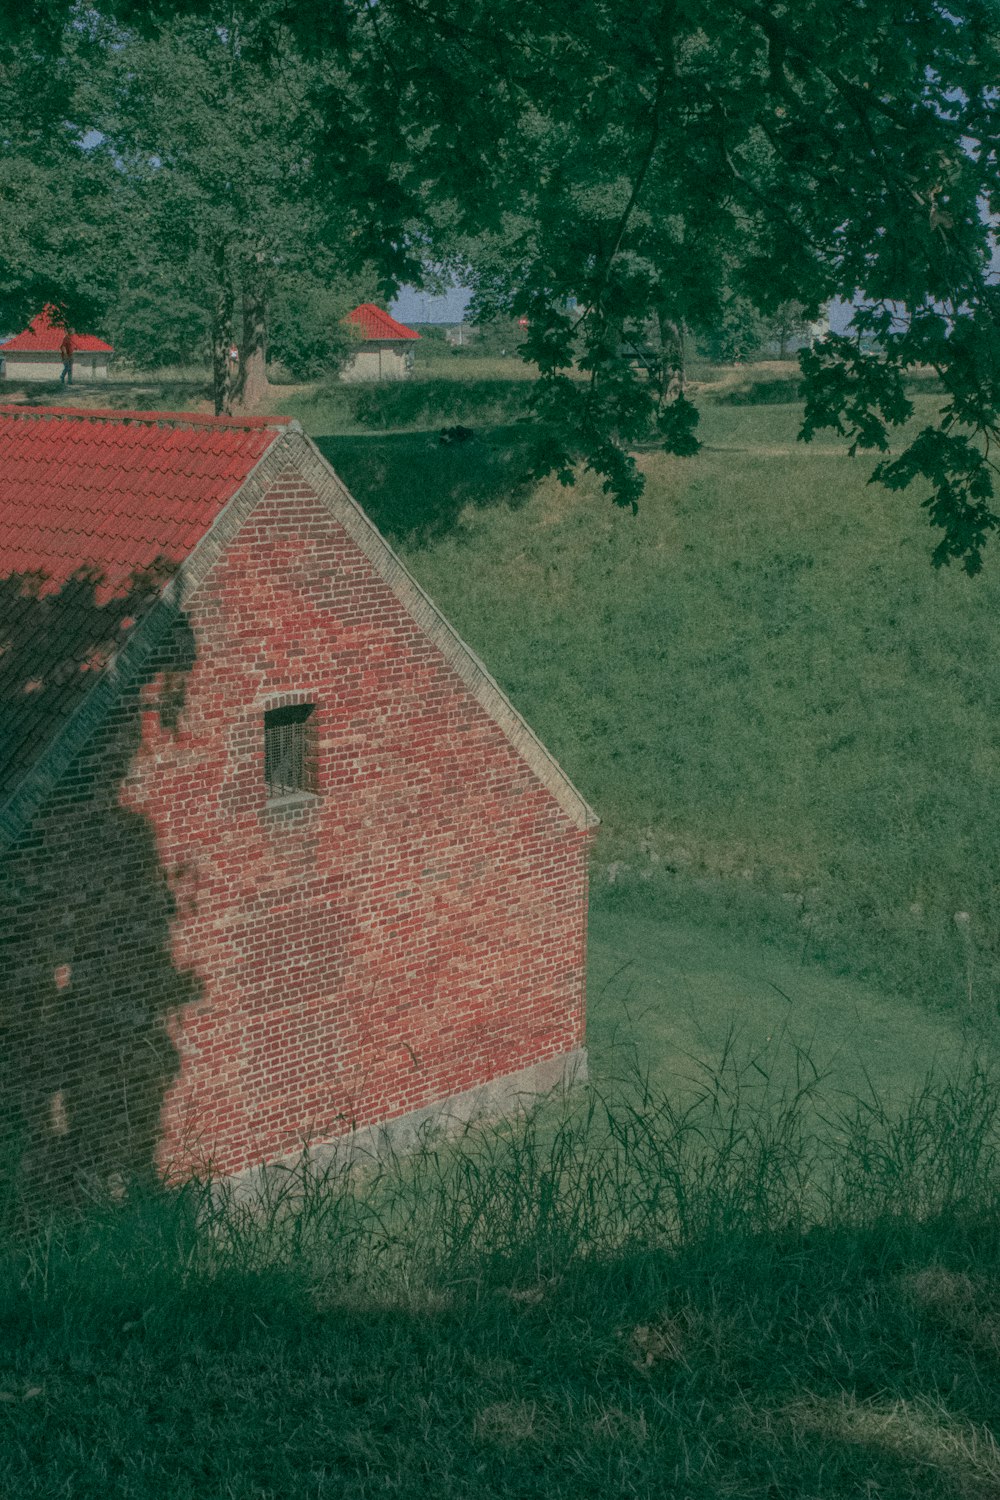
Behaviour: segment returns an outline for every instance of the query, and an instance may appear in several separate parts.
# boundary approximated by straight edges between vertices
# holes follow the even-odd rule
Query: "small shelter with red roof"
[[[0,408],[0,1124],[4,1170],[16,1159],[23,1182],[45,1188],[138,1174],[235,1173],[344,1138],[505,1105],[581,1073],[588,857],[595,816],[480,662],[440,614],[296,423],[287,417],[232,418],[8,405]]]
[[[341,379],[352,382],[395,380],[406,378],[412,370],[414,343],[421,337],[416,331],[397,321],[387,312],[371,303],[362,303],[348,314],[344,321],[358,342],[357,351],[341,371]]]
[[[63,359],[60,351],[67,334],[67,328],[52,321],[52,309],[46,308],[36,316],[28,328],[0,344],[0,359],[6,380],[17,384],[58,380],[63,370]],[[106,380],[108,376],[108,360],[114,351],[112,346],[94,335],[71,332],[73,379],[90,382]]]

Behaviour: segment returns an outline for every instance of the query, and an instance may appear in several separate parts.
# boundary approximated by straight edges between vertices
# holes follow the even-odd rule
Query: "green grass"
[[[931,538],[913,497],[890,497],[865,485],[871,461],[795,453],[761,454],[705,453],[688,463],[647,455],[648,490],[638,517],[616,513],[587,481],[566,492],[549,483],[515,507],[469,505],[445,535],[405,553],[417,576],[483,658],[603,817],[597,872],[614,864],[642,910],[662,908],[789,943],[792,950],[940,1005],[994,1013],[1000,975],[999,854],[995,812],[1000,786],[991,662],[997,653],[1000,592],[995,567],[978,580],[929,567]],[[399,502],[367,482],[360,462],[350,480],[360,499],[403,541],[410,533],[382,507]]]
[[[290,404],[430,592],[488,665],[602,816],[594,891],[599,906],[610,869],[616,910],[686,921],[781,946],[796,957],[984,1022],[996,1018],[1000,987],[1000,843],[995,812],[1000,785],[991,664],[1000,649],[1000,586],[995,561],[979,579],[930,568],[931,535],[914,493],[895,497],[867,484],[873,456],[847,457],[835,434],[798,445],[801,408],[794,403],[732,404],[718,371],[708,371],[700,456],[688,461],[641,455],[648,486],[638,517],[616,512],[586,475],[574,489],[526,482],[530,434],[515,422],[474,422],[473,405],[492,400],[478,382],[415,382],[403,394],[372,392],[387,418],[408,416],[409,430],[364,436],[322,405]],[[476,438],[457,449],[438,445],[437,428],[453,420],[470,420]],[[914,419],[893,441],[897,448],[935,413],[937,398],[918,390]]]
[[[351,491],[357,495],[377,493],[380,525],[399,543],[419,544],[451,533],[466,510],[499,507],[509,511],[526,502],[533,486],[529,478],[532,440],[524,428],[513,423],[477,429],[474,441],[454,447],[440,444],[437,431],[392,432],[374,444],[370,436],[341,435],[317,438],[318,446]]]
[[[404,381],[356,384],[333,381],[321,383],[306,394],[278,395],[279,409],[295,414],[312,435],[365,434],[418,430],[437,434],[441,427],[458,424],[489,427],[517,420],[525,410],[530,387],[515,364],[500,377],[477,374],[469,360],[452,373],[440,374],[436,363],[430,373]]]
[[[229,1201],[199,1189],[99,1206],[7,1242],[0,1264],[0,1494],[127,1500],[232,1496],[511,1500],[683,1496],[696,1500],[854,1500],[858,1496],[991,1500],[1000,1485],[996,1424],[1000,1338],[998,1095],[995,1078],[972,1063],[951,1082],[939,1078],[887,1113],[876,1102],[830,1097],[801,1052],[795,1080],[760,1083],[760,1058],[730,1049],[681,1100],[638,1086],[612,1103],[575,1098],[507,1127],[472,1127],[454,1144],[430,1141],[414,1156],[319,1180],[275,1174],[264,1197]]]
[[[654,1086],[676,1097],[687,1093],[705,1063],[733,1047],[756,1058],[769,1081],[790,1079],[800,1055],[807,1054],[831,1093],[899,1102],[918,1080],[937,1070],[957,1071],[967,1050],[984,1039],[975,1025],[957,1026],[954,1019],[846,975],[839,975],[770,946],[662,913],[637,915],[628,901],[617,907],[602,894],[592,908],[589,937],[588,1043],[591,1075],[603,1091],[611,1095],[631,1067],[643,1070]]]

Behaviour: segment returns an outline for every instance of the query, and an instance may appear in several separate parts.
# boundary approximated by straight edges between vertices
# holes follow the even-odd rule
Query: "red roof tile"
[[[106,593],[126,587],[132,575],[162,561],[179,565],[290,418],[212,418],[189,413],[129,412],[0,405],[0,577],[15,573],[42,573],[51,591],[82,566],[100,573]]]
[[[0,345],[0,356],[5,357],[12,352],[58,352],[66,332],[65,328],[52,323],[50,309],[46,308],[36,316],[28,328]],[[113,347],[94,335],[74,333],[73,337],[74,351],[82,353],[104,352],[113,354]]]
[[[344,319],[360,330],[361,337],[366,340],[415,340],[420,338],[419,333],[398,322],[386,312],[371,303],[362,303]]]
[[[15,785],[89,689],[99,671],[230,500],[290,418],[212,418],[188,413],[110,412],[0,404],[0,801]]]

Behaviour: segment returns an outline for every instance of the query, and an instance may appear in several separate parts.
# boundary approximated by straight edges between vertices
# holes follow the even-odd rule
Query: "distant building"
[[[3,375],[9,381],[20,383],[59,380],[64,363],[60,351],[67,330],[51,321],[51,309],[47,308],[36,316],[28,328],[0,345],[0,358],[3,362]],[[108,357],[113,354],[113,347],[95,335],[73,333],[73,381],[102,381],[108,378]]]
[[[413,343],[421,337],[416,331],[397,321],[386,312],[371,303],[363,303],[349,313],[345,320],[359,341],[358,350],[341,372],[341,379],[350,382],[396,380],[406,378],[411,372],[413,361]]]

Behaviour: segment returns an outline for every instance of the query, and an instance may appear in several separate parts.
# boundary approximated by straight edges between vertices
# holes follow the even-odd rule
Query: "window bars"
[[[311,704],[299,704],[266,711],[264,717],[265,739],[265,782],[269,800],[304,792],[313,794],[316,790],[316,758],[313,750],[310,721],[315,706]]]

